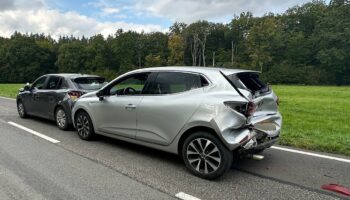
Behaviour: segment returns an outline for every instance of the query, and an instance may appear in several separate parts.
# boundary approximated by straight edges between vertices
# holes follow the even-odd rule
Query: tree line
[[[159,66],[210,66],[230,68],[240,68],[261,71],[263,79],[272,84],[278,83],[285,84],[315,84],[346,85],[350,84],[350,4],[348,0],[332,0],[328,5],[323,1],[313,1],[300,6],[292,7],[282,14],[268,13],[261,17],[254,17],[252,13],[246,12],[234,17],[228,24],[199,21],[189,24],[177,22],[172,25],[167,33],[158,32],[148,33],[118,30],[106,38],[101,35],[86,37],[62,36],[55,40],[50,36],[43,34],[24,34],[16,32],[9,38],[0,38],[0,83],[31,82],[40,75],[50,73],[84,73],[97,74],[105,77],[110,80],[123,73],[137,68]]]

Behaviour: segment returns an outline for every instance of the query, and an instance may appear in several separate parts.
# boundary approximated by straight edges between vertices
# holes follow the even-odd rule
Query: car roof
[[[151,71],[180,71],[193,72],[206,74],[214,72],[221,72],[225,74],[226,75],[245,72],[250,72],[259,73],[256,71],[241,69],[231,69],[225,68],[207,67],[203,67],[191,66],[193,67],[185,66],[168,66],[166,67],[156,67],[139,69],[134,71],[134,72]]]
[[[57,73],[55,74],[47,74],[43,76],[58,76],[66,78],[72,78],[87,77],[100,77],[96,75],[83,74],[73,73]]]

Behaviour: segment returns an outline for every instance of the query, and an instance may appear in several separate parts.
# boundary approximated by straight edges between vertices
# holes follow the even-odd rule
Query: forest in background
[[[123,73],[137,68],[160,66],[210,66],[230,68],[240,68],[261,71],[263,79],[272,84],[341,85],[350,85],[350,0],[332,0],[328,5],[323,1],[313,1],[300,6],[292,7],[282,14],[268,13],[260,17],[255,17],[249,12],[242,13],[238,16],[234,16],[231,22],[227,24],[204,21],[199,21],[189,24],[177,22],[172,25],[167,33],[158,32],[142,33],[131,31],[116,30],[115,34],[105,38],[101,35],[86,37],[62,36],[55,41],[51,36],[43,34],[23,33],[16,32],[9,38],[0,37],[0,83],[18,83],[31,82],[40,75],[51,73],[80,73],[97,74],[105,77],[110,80]]]

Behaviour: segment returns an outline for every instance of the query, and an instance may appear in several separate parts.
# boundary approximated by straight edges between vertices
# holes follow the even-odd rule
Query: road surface
[[[57,128],[53,122],[36,118],[22,119],[18,117],[14,100],[0,98],[0,199],[176,199],[176,195],[181,192],[199,199],[341,199],[347,197],[323,190],[319,187],[324,184],[335,183],[350,187],[350,163],[283,151],[276,149],[269,149],[264,152],[265,159],[260,161],[245,159],[235,163],[230,171],[223,177],[214,181],[209,181],[198,178],[189,173],[178,156],[163,152],[101,136],[94,141],[89,142],[80,140],[74,130],[62,131]],[[12,122],[55,139],[59,143],[53,143],[12,125],[7,122]],[[335,156],[347,160],[349,157]]]

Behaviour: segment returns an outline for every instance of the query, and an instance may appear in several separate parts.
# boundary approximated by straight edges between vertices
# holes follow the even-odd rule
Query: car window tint
[[[67,89],[68,87],[67,81],[63,78],[61,78],[59,84],[59,89]]]
[[[33,88],[40,89],[38,90],[45,89],[43,88],[46,80],[46,77],[43,77],[39,79],[33,83],[32,88]]]
[[[59,88],[60,80],[62,78],[54,76],[53,77],[52,75],[49,79],[48,83],[46,87],[46,89],[51,90],[57,89]]]
[[[152,84],[149,91],[150,94],[170,94],[182,92],[206,86],[209,84],[205,78],[197,74],[178,72],[159,72],[155,80]]]
[[[109,94],[112,95],[116,95],[114,94],[121,95],[137,95],[141,94],[145,86],[146,82],[149,77],[150,73],[141,73],[130,76],[126,77],[128,78],[123,79],[110,88]]]

